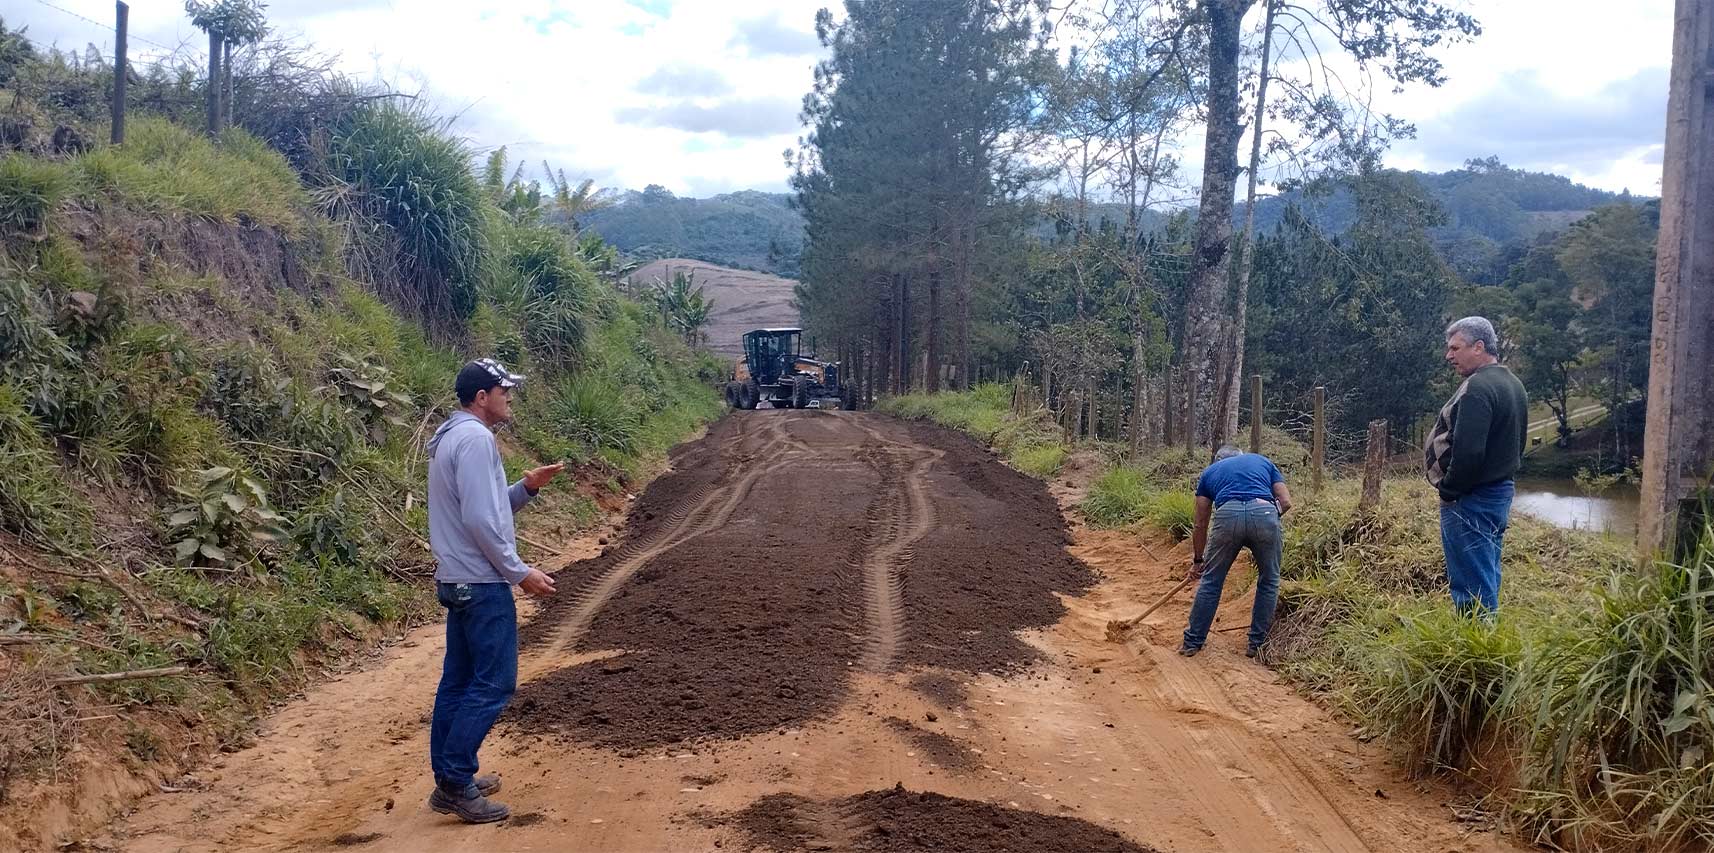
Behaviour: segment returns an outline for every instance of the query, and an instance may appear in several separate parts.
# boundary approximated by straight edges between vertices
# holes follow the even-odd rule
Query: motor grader
[[[822,361],[801,351],[802,330],[798,328],[764,328],[750,331],[742,336],[744,354],[736,360],[732,375],[725,388],[725,397],[729,406],[739,409],[756,409],[759,405],[770,408],[855,408],[855,391],[843,382],[839,363]]]

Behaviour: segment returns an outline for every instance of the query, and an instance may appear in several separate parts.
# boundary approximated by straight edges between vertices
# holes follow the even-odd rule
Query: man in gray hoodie
[[[512,585],[538,597],[553,594],[555,583],[548,575],[523,563],[516,551],[513,514],[564,468],[561,463],[529,470],[519,482],[508,485],[492,428],[511,419],[510,394],[523,379],[492,359],[480,359],[463,366],[454,384],[461,409],[448,417],[429,441],[428,507],[431,546],[437,561],[437,598],[447,610],[446,656],[433,710],[430,750],[436,785],[428,803],[435,812],[454,815],[471,824],[506,819],[509,808],[488,798],[501,789],[497,774],[477,775],[479,746],[515,690],[517,670],[517,627]]]

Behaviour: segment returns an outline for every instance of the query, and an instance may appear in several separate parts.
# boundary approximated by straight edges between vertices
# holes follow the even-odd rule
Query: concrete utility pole
[[[1714,471],[1714,395],[1708,394],[1707,381],[1714,373],[1714,3],[1709,0],[1677,0],[1666,127],[1660,229],[1656,268],[1638,548],[1645,557],[1662,552],[1681,552],[1691,546],[1703,519],[1701,501],[1710,498],[1710,478]]]

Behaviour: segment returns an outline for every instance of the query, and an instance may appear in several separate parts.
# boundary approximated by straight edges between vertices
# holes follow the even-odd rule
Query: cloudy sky
[[[547,160],[570,175],[593,178],[602,186],[637,188],[657,182],[682,195],[704,195],[740,189],[784,190],[786,174],[781,155],[800,134],[796,115],[822,52],[812,31],[819,0],[274,0],[267,11],[274,28],[337,56],[347,72],[431,97],[480,151],[503,145],[530,163]],[[1590,185],[1658,194],[1673,0],[1466,0],[1462,5],[1484,23],[1480,39],[1441,51],[1451,80],[1443,87],[1377,95],[1377,106],[1417,124],[1418,138],[1395,145],[1388,162],[1407,169],[1453,169],[1469,158],[1496,155],[1510,165],[1564,174]],[[0,0],[7,27],[27,25],[32,39],[66,48],[111,47],[111,33],[75,15],[106,22],[114,13],[110,0]],[[133,51],[202,43],[177,0],[130,0]],[[1186,165],[1197,168],[1197,142],[1191,137]]]

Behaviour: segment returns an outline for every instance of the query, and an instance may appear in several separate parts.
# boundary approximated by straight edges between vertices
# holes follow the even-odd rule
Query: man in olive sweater
[[[1424,447],[1427,479],[1439,491],[1442,540],[1453,604],[1461,612],[1497,613],[1501,570],[1501,546],[1514,493],[1513,478],[1520,465],[1528,427],[1528,402],[1523,384],[1497,360],[1497,337],[1492,324],[1483,317],[1466,317],[1451,324],[1446,331],[1446,359],[1465,380],[1440,411]]]

